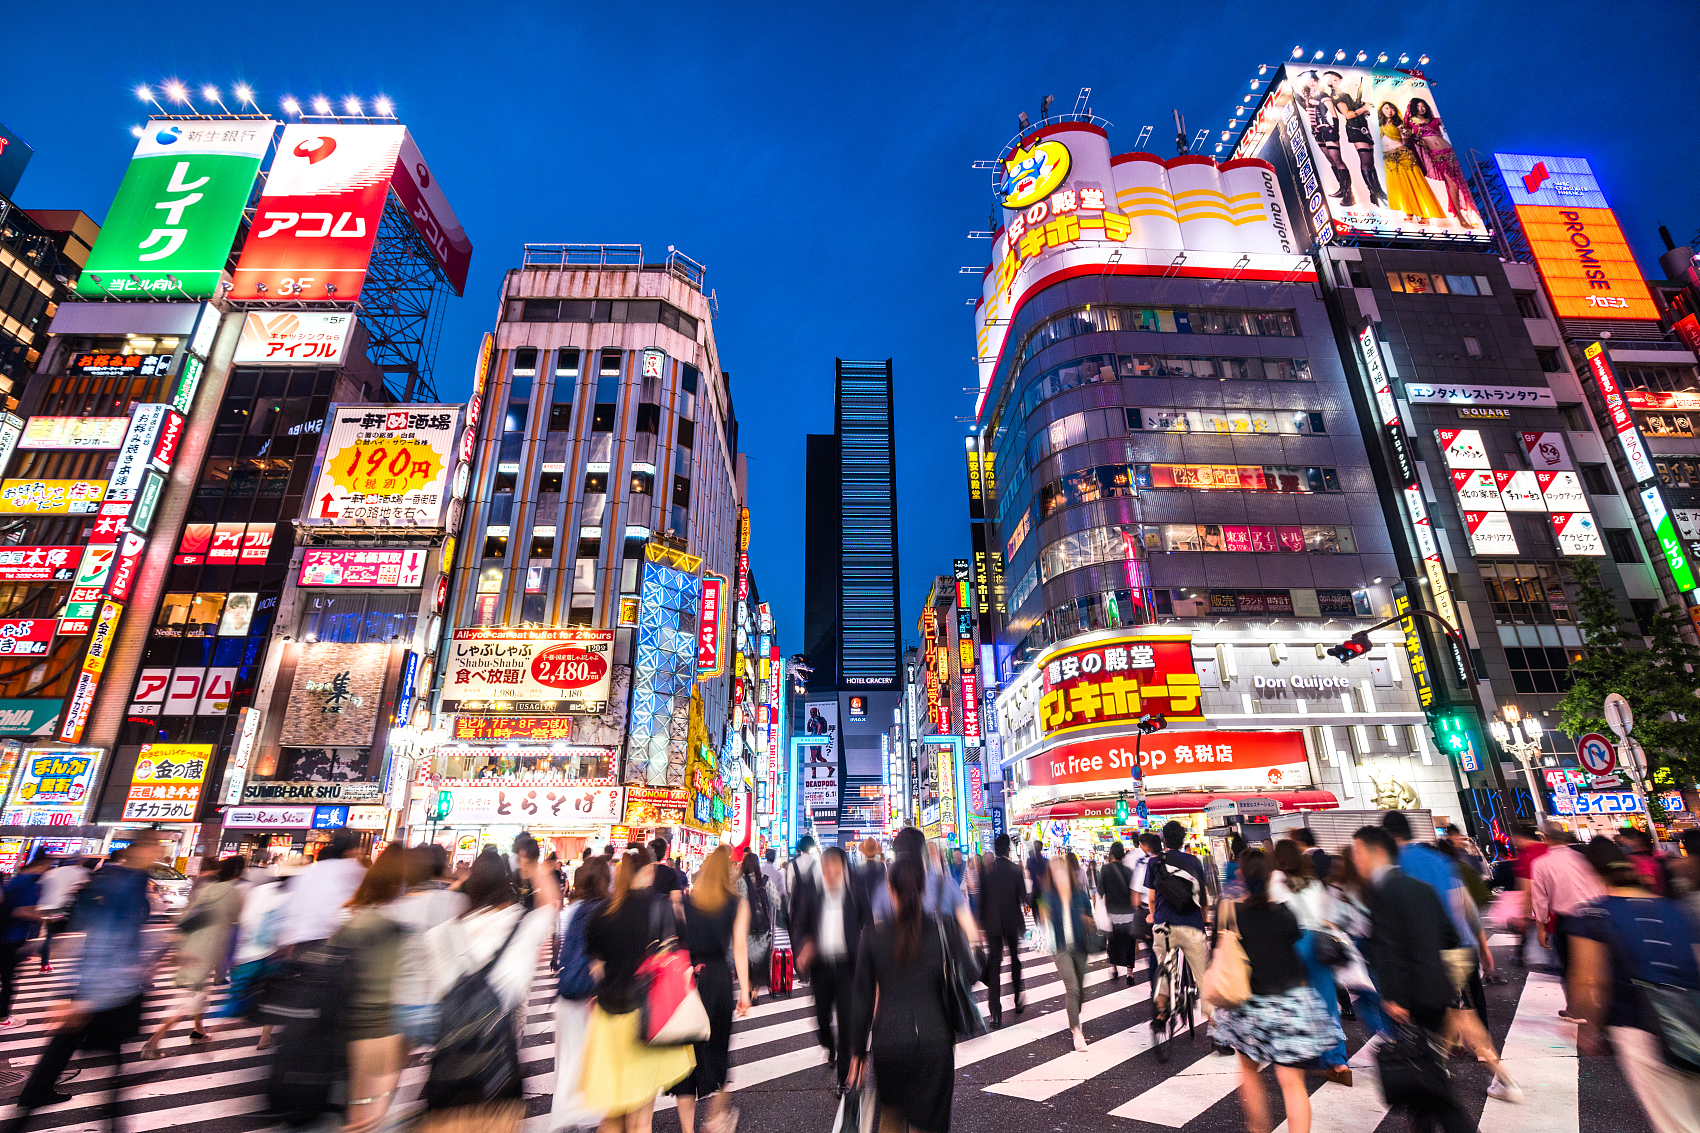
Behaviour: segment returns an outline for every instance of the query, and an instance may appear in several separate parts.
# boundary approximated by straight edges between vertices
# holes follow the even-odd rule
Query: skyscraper
[[[806,519],[805,648],[811,674],[803,719],[818,721],[813,731],[831,738],[808,769],[815,777],[802,776],[806,804],[824,841],[858,838],[885,826],[878,804],[860,801],[858,787],[880,785],[885,765],[881,735],[892,726],[901,688],[892,361],[837,360],[835,369],[835,433],[807,437]]]

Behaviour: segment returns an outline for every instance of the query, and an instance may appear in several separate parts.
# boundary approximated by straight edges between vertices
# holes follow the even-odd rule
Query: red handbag
[[[659,937],[658,912],[652,908],[652,932],[658,939],[636,972],[640,1001],[640,1037],[649,1046],[670,1047],[705,1041],[710,1037],[710,1022],[696,986],[696,970],[686,952],[678,947],[676,936]]]

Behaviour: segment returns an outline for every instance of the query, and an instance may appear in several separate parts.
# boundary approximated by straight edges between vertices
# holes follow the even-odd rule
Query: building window
[[[1615,489],[1604,465],[1581,464],[1579,468],[1579,478],[1588,494],[1605,496],[1617,494]]]
[[[694,448],[694,422],[681,419],[678,426],[678,438],[677,442],[682,448]]]
[[[1574,404],[1560,404],[1559,408],[1567,430],[1575,432],[1586,432],[1590,431],[1587,414],[1584,405]]]
[[[596,472],[587,472],[584,483],[584,493],[588,495],[597,494],[605,494],[607,490],[608,473],[604,471]]]
[[[645,471],[633,470],[631,474],[630,491],[634,494],[653,494],[654,476],[653,471]]]
[[[683,477],[674,477],[672,503],[677,508],[688,508],[690,503],[691,481]]]
[[[1537,349],[1537,355],[1542,371],[1546,373],[1559,373],[1564,372],[1564,367],[1557,349]]]
[[[1527,319],[1538,319],[1543,317],[1535,296],[1531,293],[1515,293],[1515,299],[1521,316]]]
[[[542,470],[539,483],[539,493],[559,493],[562,489],[564,470],[564,465],[558,464],[544,464]]]
[[[639,403],[636,419],[636,432],[650,434],[656,434],[659,428],[660,406],[656,404],[646,403]]]
[[[502,568],[497,566],[491,566],[483,569],[479,574],[478,578],[477,593],[484,594],[499,593],[503,578]]]
[[[517,483],[518,463],[509,463],[507,464],[499,464],[493,483],[493,491],[498,494],[506,493],[510,494],[514,492]]]
[[[548,431],[561,432],[570,431],[573,403],[579,371],[579,351],[575,349],[564,349],[558,352]]]
[[[597,559],[577,559],[574,567],[573,590],[575,594],[595,592],[595,583]]]
[[[1496,622],[1503,625],[1537,625],[1572,622],[1569,605],[1559,577],[1557,564],[1549,562],[1495,563],[1479,562],[1480,569]]]
[[[534,529],[530,546],[529,559],[533,561],[537,560],[552,561],[554,552],[555,527],[539,527]]]
[[[1482,357],[1482,350],[1478,339],[1473,336],[1463,336],[1463,344],[1467,355],[1471,357]]]
[[[544,594],[525,594],[522,598],[522,622],[540,624],[544,622],[546,618],[548,596]]]
[[[1622,564],[1639,563],[1643,561],[1633,532],[1628,529],[1608,529],[1603,529],[1604,539],[1614,562]]]
[[[1571,657],[1570,652],[1560,647],[1507,647],[1505,651],[1516,691],[1523,693],[1562,693],[1568,691],[1572,683],[1568,668]],[[1575,659],[1580,659],[1581,651],[1575,651]]]
[[[535,348],[520,348],[515,351],[513,372],[515,376],[535,377],[539,350]]]
[[[506,557],[509,532],[509,527],[489,527],[487,531],[483,557],[486,559]]]

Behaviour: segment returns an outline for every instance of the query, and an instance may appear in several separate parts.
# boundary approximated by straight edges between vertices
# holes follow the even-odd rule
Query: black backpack
[[[1163,901],[1168,911],[1181,915],[1188,915],[1199,910],[1199,884],[1197,878],[1181,866],[1170,864],[1166,854],[1153,860],[1150,875],[1151,887]]]
[[[756,883],[746,884],[749,891],[750,916],[747,936],[760,937],[768,934],[772,927],[771,911],[767,894],[767,879],[761,876]]]
[[[433,1111],[523,1098],[517,1035],[510,1010],[505,1009],[487,977],[524,923],[524,913],[505,942],[479,970],[460,976],[441,1002],[441,1027],[423,1092],[427,1109]]]
[[[273,1062],[268,1092],[270,1109],[288,1125],[298,1127],[313,1123],[330,1105],[332,1085],[345,1078],[346,1046],[343,1035],[346,1006],[351,988],[353,969],[351,948],[320,940],[300,949],[284,974],[270,984],[272,995],[264,1007],[263,1020],[281,1025],[281,1035]]]

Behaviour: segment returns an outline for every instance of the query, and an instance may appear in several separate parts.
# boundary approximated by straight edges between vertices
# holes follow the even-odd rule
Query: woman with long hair
[[[1040,906],[1040,918],[1053,946],[1055,964],[1064,984],[1067,1019],[1075,1051],[1085,1051],[1088,1046],[1080,1020],[1080,1011],[1087,964],[1086,948],[1092,916],[1089,898],[1078,884],[1078,862],[1073,852],[1063,856],[1054,856],[1049,860],[1048,871],[1049,882]]]
[[[943,1133],[949,1129],[954,1085],[954,1036],[945,1008],[945,946],[959,953],[958,964],[973,965],[961,957],[962,938],[952,919],[927,913],[924,906],[925,868],[919,856],[899,855],[887,874],[893,915],[862,932],[855,975],[848,1086],[856,1088],[871,1057],[881,1133],[902,1133],[907,1130]]]
[[[1297,841],[1283,837],[1274,848],[1274,867],[1269,886],[1269,899],[1283,903],[1293,914],[1302,933],[1296,949],[1306,968],[1308,982],[1338,1027],[1338,995],[1332,968],[1318,957],[1318,949],[1324,945],[1321,939],[1333,923],[1328,889],[1315,878],[1312,859]],[[1329,1081],[1350,1086],[1352,1081],[1342,1032],[1338,1046],[1322,1054],[1321,1061]]]
[[[1419,158],[1412,148],[1416,139],[1407,131],[1403,116],[1392,102],[1382,101],[1377,108],[1378,129],[1386,178],[1387,205],[1390,209],[1404,213],[1407,220],[1425,226],[1430,220],[1443,218],[1446,214],[1435,197],[1424,174]]]
[[[491,965],[486,978],[517,1036],[522,1026],[521,1008],[532,983],[540,952],[551,936],[561,896],[551,873],[532,857],[518,858],[532,889],[534,908],[528,913],[522,905],[507,860],[491,848],[476,857],[460,889],[467,901],[467,911],[427,932],[425,939],[429,970],[438,981],[435,989],[439,1003],[462,977]],[[515,1133],[523,1118],[524,1100],[520,1081],[514,1080],[505,1093],[483,1104],[427,1110],[423,1128],[451,1130],[473,1127],[492,1133]]]
[[[737,896],[748,903],[748,914],[745,919],[745,948],[747,963],[753,974],[751,979],[766,987],[771,977],[770,963],[774,937],[773,930],[781,904],[777,888],[761,871],[759,858],[752,851],[746,851],[741,860],[735,888]],[[756,997],[754,987],[746,983],[752,1003]]]
[[[389,1111],[406,1059],[406,1045],[395,1017],[394,987],[402,953],[403,931],[385,909],[402,894],[405,884],[404,849],[394,842],[378,856],[347,903],[348,917],[329,940],[331,945],[349,949],[352,972],[345,1008],[349,1099],[345,1114],[344,1133],[360,1133],[380,1127]]]
[[[1290,907],[1270,899],[1271,862],[1262,849],[1249,849],[1240,856],[1240,870],[1248,895],[1237,902],[1223,901],[1216,924],[1236,928],[1249,961],[1251,998],[1236,1006],[1219,1008],[1214,1015],[1215,1039],[1239,1053],[1240,1091],[1249,1133],[1271,1133],[1270,1112],[1260,1073],[1260,1065],[1273,1062],[1284,1099],[1289,1133],[1309,1133],[1311,1121],[1310,1099],[1305,1084],[1303,1064],[1320,1058],[1344,1036],[1307,980],[1306,968],[1296,949],[1302,932]]]
[[[1442,182],[1447,190],[1449,212],[1460,225],[1475,226],[1481,223],[1479,212],[1468,187],[1463,170],[1441,122],[1425,99],[1418,97],[1408,101],[1405,113],[1405,125],[1418,147],[1417,151],[1429,176]]]
[[[1138,943],[1136,928],[1132,869],[1125,864],[1125,848],[1119,840],[1112,843],[1109,850],[1109,858],[1100,871],[1099,887],[1104,899],[1111,926],[1107,950],[1112,984],[1117,977],[1119,968],[1125,971],[1127,987],[1133,985]]]
[[[604,1114],[599,1127],[602,1133],[650,1133],[656,1094],[683,1080],[694,1068],[693,1050],[687,1047],[651,1047],[641,1040],[637,970],[656,944],[677,935],[673,912],[666,896],[653,891],[654,867],[647,848],[633,847],[623,856],[615,873],[613,892],[604,907],[586,926],[586,947],[599,981],[587,1031],[581,1089],[585,1105]]]
[[[729,1107],[727,1087],[732,1016],[744,1017],[750,1006],[750,977],[746,944],[750,904],[735,893],[730,848],[722,844],[709,854],[697,874],[688,898],[673,897],[677,914],[682,918],[681,944],[689,950],[692,964],[698,968],[698,990],[710,1019],[710,1039],[692,1044],[696,1065],[692,1072],[668,1092],[676,1098],[682,1133],[694,1133],[697,1104],[712,1097],[712,1111],[701,1125],[705,1133],[734,1133],[739,1112]],[[735,997],[731,974],[735,966],[738,990]]]
[[[594,981],[590,980],[586,925],[604,909],[611,891],[612,875],[607,862],[599,856],[586,859],[575,871],[569,904],[563,910],[557,935],[560,943],[557,965],[558,993],[554,1006],[556,1029],[556,1085],[549,1123],[552,1130],[574,1129],[599,1124],[602,1115],[584,1106],[580,1089],[587,1031],[593,1003]]]
[[[402,860],[405,890],[384,912],[409,932],[403,944],[394,985],[395,1012],[399,1029],[410,1047],[431,1046],[437,1041],[439,1005],[433,991],[425,934],[467,911],[467,896],[450,888],[446,879],[447,855],[440,846],[422,845],[407,849]]]

